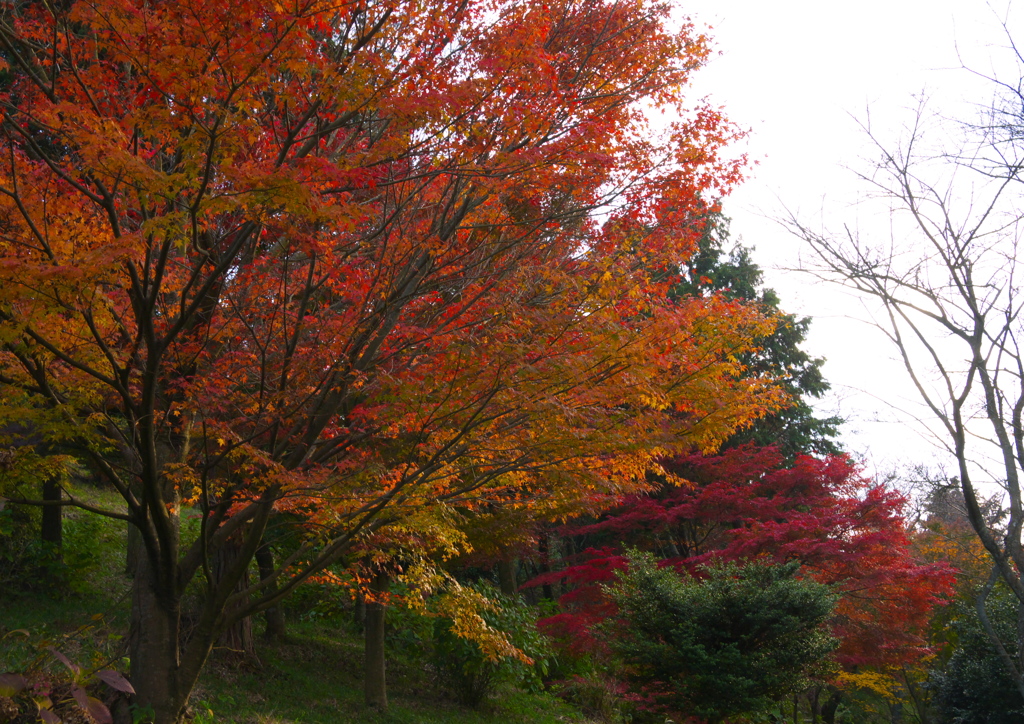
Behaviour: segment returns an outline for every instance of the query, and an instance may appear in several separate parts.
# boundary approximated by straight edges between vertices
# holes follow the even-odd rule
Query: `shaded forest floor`
[[[380,715],[362,704],[361,644],[358,638],[319,622],[315,627],[301,626],[288,643],[261,646],[259,664],[228,664],[216,660],[209,666],[192,702],[199,722],[203,720],[261,724],[290,724],[294,722],[384,722],[406,723],[459,722],[483,724],[489,722],[583,722],[587,720],[564,702],[550,694],[532,694],[505,688],[499,690],[476,710],[467,709],[446,698],[433,682],[429,673],[412,662],[394,656],[388,664],[390,711]]]
[[[257,639],[257,660],[236,661],[215,650],[189,705],[194,723],[229,722],[240,724],[415,723],[454,722],[467,724],[589,722],[580,711],[550,692],[528,693],[502,684],[475,710],[455,703],[437,684],[414,641],[403,643],[400,631],[396,631],[388,663],[389,711],[380,714],[362,704],[362,638],[349,612],[315,612],[315,596],[301,596],[288,610],[288,640],[277,644]],[[127,672],[125,639],[130,598],[130,580],[123,574],[125,535],[123,524],[72,511],[65,520],[64,565],[46,564],[31,573],[20,572],[24,586],[11,586],[12,570],[0,570],[0,672],[23,670],[33,664],[59,671],[62,665],[46,651],[52,645],[86,670],[113,667]]]

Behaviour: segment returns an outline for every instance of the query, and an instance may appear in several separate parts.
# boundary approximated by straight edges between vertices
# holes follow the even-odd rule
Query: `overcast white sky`
[[[916,105],[915,96],[927,92],[932,106],[955,116],[970,112],[971,103],[985,103],[994,89],[961,66],[989,74],[1007,60],[1007,40],[999,21],[1008,18],[1011,30],[1017,18],[1005,0],[990,5],[980,0],[860,0],[854,3],[813,0],[678,0],[681,9],[700,25],[709,25],[720,55],[694,77],[694,91],[721,105],[732,119],[751,131],[746,150],[758,162],[749,181],[725,202],[725,213],[733,218],[733,237],[757,248],[756,259],[782,298],[784,310],[815,317],[809,351],[828,360],[824,371],[835,389],[839,412],[850,419],[843,439],[853,453],[865,455],[869,471],[884,471],[899,463],[930,462],[937,454],[885,401],[910,409],[916,404],[900,367],[892,361],[893,350],[862,321],[867,316],[857,302],[802,275],[782,271],[797,265],[801,246],[772,220],[790,209],[809,222],[838,226],[857,217],[852,205],[863,191],[849,168],[863,168],[871,149],[857,122],[871,113],[872,128],[881,136],[895,138]],[[1016,35],[1024,44],[1024,29]]]

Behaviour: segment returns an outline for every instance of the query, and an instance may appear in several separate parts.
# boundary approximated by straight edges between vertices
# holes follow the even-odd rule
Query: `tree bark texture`
[[[389,591],[390,579],[386,572],[376,572],[370,588],[375,600],[366,602],[365,629],[364,690],[366,705],[384,712],[388,707],[385,668],[385,622],[386,606],[379,599]]]
[[[515,560],[510,560],[500,559],[496,565],[500,592],[507,596],[514,596],[518,593],[518,588],[516,576],[516,564]]]
[[[832,687],[828,698],[821,709],[822,721],[826,724],[835,724],[835,718],[841,699],[841,691]]]
[[[224,650],[239,658],[255,659],[256,655],[251,616],[239,619],[229,626],[220,636],[217,643],[217,648]],[[238,561],[241,554],[241,546],[235,541],[229,541],[215,552],[213,559],[213,573],[215,580],[219,581]],[[234,589],[235,594],[249,589],[249,578],[247,570],[239,580]],[[241,602],[234,606],[232,610],[225,608],[224,614],[228,618],[245,604]]]
[[[125,573],[130,577],[134,577],[138,563],[138,557],[145,554],[143,542],[141,535],[137,527],[130,522],[127,526]]]
[[[53,545],[58,555],[62,552],[62,507],[58,505],[45,505],[42,507],[41,540],[45,543],[49,543]],[[46,479],[42,487],[43,501],[52,503],[60,503],[62,496],[60,477],[55,475]]]
[[[140,712],[150,712],[155,724],[175,724],[180,721],[187,701],[187,692],[183,696],[178,685],[180,608],[178,603],[156,593],[154,577],[146,553],[139,551],[134,572],[131,623],[129,634],[130,678],[136,693],[136,702]]]
[[[279,605],[274,605],[264,612],[266,626],[264,634],[264,638],[270,641],[284,641],[287,637],[287,628],[283,608]],[[265,544],[256,549],[255,557],[259,571],[261,581],[266,580],[273,575],[275,569],[274,564],[273,553],[269,546]]]

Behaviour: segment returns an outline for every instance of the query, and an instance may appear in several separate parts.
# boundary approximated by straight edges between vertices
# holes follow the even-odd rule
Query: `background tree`
[[[670,289],[672,299],[684,299],[714,294],[759,305],[780,320],[772,332],[759,340],[759,349],[744,356],[743,360],[751,372],[777,378],[789,395],[789,404],[734,434],[723,446],[729,447],[752,443],[762,446],[776,446],[789,460],[800,454],[830,455],[842,452],[837,438],[842,419],[837,416],[819,417],[811,405],[831,388],[821,372],[825,359],[811,357],[802,347],[811,323],[811,318],[787,314],[779,309],[779,299],[774,290],[764,287],[762,269],[752,260],[752,248],[729,241],[729,219],[718,210],[708,216],[695,253],[678,271],[679,277]]]
[[[791,230],[808,243],[820,264],[813,272],[853,289],[879,306],[879,325],[902,360],[944,448],[954,462],[970,524],[992,559],[992,582],[1000,578],[1021,604],[1015,646],[1000,653],[1017,689],[1024,695],[1024,556],[1020,539],[1024,518],[1020,481],[1024,455],[1024,361],[1021,346],[1021,301],[1018,269],[1021,209],[1018,190],[1021,177],[1020,121],[1024,95],[1016,81],[999,87],[1001,94],[981,121],[957,124],[941,121],[941,149],[929,151],[926,130],[929,119],[922,106],[902,142],[890,144],[865,128],[878,150],[878,165],[861,176],[888,205],[895,222],[892,239],[863,239],[849,232],[841,236],[815,231],[797,219],[790,219]],[[982,507],[992,485],[1003,489],[1005,514],[995,526]],[[993,645],[1002,647],[997,631],[986,623],[984,604],[978,608]]]
[[[999,721],[1001,717],[1013,718],[1021,698],[996,648],[986,635],[978,614],[979,593],[983,593],[991,570],[991,559],[970,525],[958,481],[941,480],[931,489],[926,502],[927,515],[915,541],[915,553],[924,560],[947,563],[956,569],[957,576],[951,604],[934,616],[931,625],[931,637],[936,656],[914,667],[903,667],[901,681],[922,721]],[[983,594],[986,613],[1005,647],[1015,647],[1015,599],[1002,584],[991,595]],[[990,525],[1001,513],[1001,500],[990,500],[982,506]]]
[[[759,339],[759,349],[743,356],[744,363],[757,374],[781,378],[791,403],[728,438],[719,456],[695,453],[663,460],[661,473],[650,476],[651,490],[641,494],[621,496],[614,507],[596,522],[576,521],[562,528],[566,559],[556,569],[536,577],[529,586],[544,586],[560,599],[560,612],[542,623],[574,658],[607,655],[593,633],[597,624],[615,614],[615,604],[600,590],[625,563],[622,545],[632,545],[653,552],[660,560],[692,571],[703,563],[762,555],[780,562],[799,560],[819,580],[838,583],[843,595],[832,624],[842,644],[837,658],[849,668],[872,664],[888,667],[918,659],[926,652],[928,615],[949,581],[944,568],[920,566],[912,558],[900,496],[861,478],[849,459],[840,456],[836,438],[839,418],[819,418],[810,403],[829,389],[821,373],[822,360],[812,358],[801,348],[810,320],[780,313],[775,293],[762,287],[762,274],[745,247],[736,245],[729,251],[727,220],[718,212],[710,215],[695,254],[677,272],[670,295],[676,301],[717,296],[738,300],[774,311],[782,321],[771,334]],[[837,696],[824,707],[834,713]],[[831,455],[822,460],[805,457],[810,454]]]
[[[868,666],[886,670],[918,661],[929,651],[928,633],[932,609],[950,592],[953,576],[946,563],[919,563],[903,511],[905,498],[864,478],[845,455],[820,459],[802,456],[789,466],[777,451],[749,446],[727,450],[717,456],[691,454],[664,464],[682,483],[654,495],[632,494],[592,525],[576,526],[571,532],[591,545],[566,568],[547,577],[567,580],[574,587],[563,596],[563,612],[544,623],[559,638],[577,638],[577,647],[588,642],[587,630],[614,612],[598,587],[626,563],[621,545],[643,547],[666,564],[692,571],[701,565],[718,561],[771,560],[777,563],[799,562],[805,575],[833,587],[839,599],[831,626],[840,643],[835,659],[849,671]]]
[[[955,607],[949,624],[956,638],[956,645],[949,658],[936,674],[932,683],[938,711],[942,720],[962,724],[1008,724],[1024,716],[1024,700],[1015,686],[998,652],[981,623],[972,600],[968,599]],[[1005,586],[1001,585],[987,597],[985,603],[989,625],[1003,641],[1003,646],[1013,648],[1016,631],[1017,601]]]
[[[735,300],[770,312],[780,321],[770,334],[758,339],[758,349],[740,356],[749,373],[780,380],[788,396],[787,404],[735,432],[722,445],[723,450],[751,443],[774,446],[789,462],[802,454],[839,454],[838,417],[819,418],[810,404],[830,389],[820,370],[825,360],[812,358],[801,347],[811,320],[781,313],[775,292],[762,286],[762,272],[751,256],[751,249],[739,244],[730,245],[727,219],[718,209],[707,214],[695,252],[684,264],[671,267],[669,299],[678,305],[709,297]],[[659,500],[668,507],[678,494],[678,476],[666,476],[664,470],[649,476],[650,497],[617,496],[613,505],[621,519],[608,527],[609,536],[602,537],[600,524],[592,529],[585,520],[574,522],[560,532],[569,536],[563,541],[570,549],[570,558],[587,548],[604,546],[606,537],[620,544],[624,540],[668,558],[685,558],[671,532],[665,540],[665,518],[660,514],[650,521],[634,518],[629,508],[650,503],[656,508]],[[551,574],[546,555],[534,553],[530,562],[538,563],[532,575],[541,581],[546,595],[562,577],[558,573]],[[589,573],[576,580],[566,598],[604,599],[593,586],[580,585]],[[573,625],[577,642],[590,641],[586,624],[577,620]],[[535,541],[554,532],[528,529]],[[765,451],[764,465],[775,466],[776,454]],[[600,580],[607,580],[611,570],[601,564]],[[587,554],[575,562],[589,568]],[[621,550],[613,546],[612,558],[621,557]],[[587,532],[576,536],[577,528]],[[508,531],[501,533],[509,540]],[[630,520],[637,524],[632,530]]]

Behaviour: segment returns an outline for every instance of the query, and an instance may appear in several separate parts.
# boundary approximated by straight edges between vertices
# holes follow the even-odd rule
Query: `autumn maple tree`
[[[514,2],[359,0],[341,5],[314,0],[291,3],[98,1],[9,5],[0,10],[0,98],[4,151],[0,167],[0,431],[16,450],[10,471],[27,470],[42,453],[21,431],[74,452],[122,495],[123,509],[87,504],[68,486],[57,500],[44,501],[14,472],[3,483],[12,503],[70,505],[125,521],[135,533],[130,660],[139,706],[152,707],[158,724],[178,721],[213,643],[234,622],[276,604],[307,577],[393,527],[444,539],[450,507],[493,504],[548,512],[582,506],[642,483],[653,459],[696,446],[710,450],[734,429],[782,401],[769,376],[745,374],[739,359],[774,323],[762,310],[717,295],[669,304],[670,271],[692,252],[710,206],[738,177],[738,164],[719,154],[734,132],[714,109],[686,106],[686,78],[708,55],[708,40],[688,24],[672,25],[667,5],[647,2]],[[247,584],[247,567],[281,513],[302,526],[259,580]],[[183,592],[197,578],[204,594],[187,637],[181,630]],[[199,536],[182,537],[181,511],[199,511]],[[660,108],[679,120],[655,128],[646,119]]]
[[[688,506],[693,513],[686,534],[691,545],[699,534],[705,542],[693,546],[691,561],[719,558],[750,559],[766,556],[779,560],[799,560],[817,581],[836,584],[841,592],[834,629],[841,642],[836,659],[846,667],[891,666],[920,657],[927,644],[925,636],[931,610],[951,588],[952,570],[940,563],[928,564],[914,559],[911,532],[903,514],[906,499],[891,489],[864,478],[848,456],[799,457],[792,466],[784,466],[772,451],[752,449],[726,453],[716,459],[698,455],[677,459],[675,471],[704,483],[682,507],[670,504],[671,515],[683,517]]]

